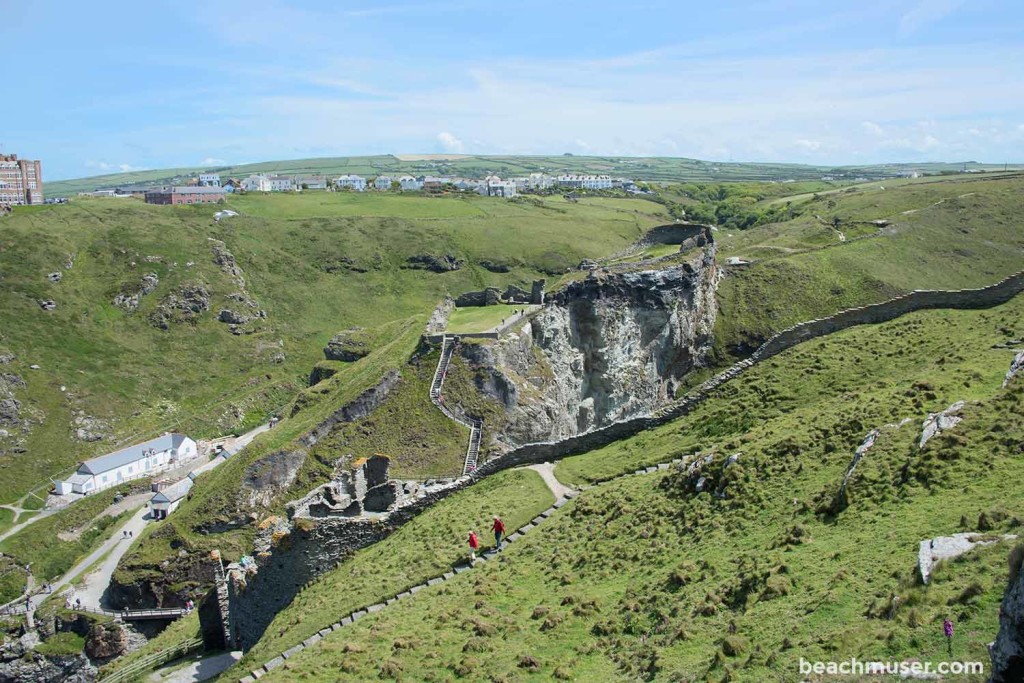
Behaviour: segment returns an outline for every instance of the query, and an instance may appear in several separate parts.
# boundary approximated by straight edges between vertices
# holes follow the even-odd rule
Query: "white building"
[[[271,192],[279,192],[294,191],[296,188],[295,179],[290,176],[269,176],[268,180]]]
[[[536,190],[551,188],[555,183],[555,178],[549,175],[540,172],[530,173],[526,180],[528,188]]]
[[[508,198],[516,196],[516,183],[512,180],[502,180],[499,176],[493,175],[489,175],[485,180],[478,190],[479,193],[486,196],[492,196]]]
[[[201,173],[199,176],[199,185],[207,187],[221,187],[221,179],[218,173]]]
[[[174,433],[166,433],[159,437],[83,462],[74,475],[65,480],[55,480],[55,488],[58,495],[73,493],[86,494],[112,487],[133,479],[152,475],[160,471],[177,467],[198,457],[198,449],[195,441],[185,435]]]
[[[606,175],[586,175],[569,174],[557,176],[557,184],[562,187],[596,190],[612,189],[612,181],[610,177]]]
[[[335,179],[334,183],[336,189],[341,190],[339,189],[349,188],[354,191],[363,192],[366,188],[366,178],[356,175],[343,175]]]
[[[161,489],[150,499],[150,505],[154,519],[164,519],[180,505],[186,498],[193,485],[192,474],[185,478]]]
[[[422,189],[423,185],[422,181],[409,175],[403,175],[399,180],[400,186],[403,191],[419,191]]]
[[[390,176],[386,176],[382,175],[377,177],[374,182],[375,189],[380,190],[391,190],[392,179]]]
[[[242,188],[246,191],[255,192],[271,192],[271,185],[268,177],[264,174],[254,174],[243,180],[241,184]]]

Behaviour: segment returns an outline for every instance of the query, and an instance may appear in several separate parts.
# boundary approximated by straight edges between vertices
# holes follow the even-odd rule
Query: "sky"
[[[751,2],[519,0],[507,3],[443,0],[181,2],[0,0],[0,29],[6,57],[0,69],[5,88],[0,114],[0,151],[43,160],[44,177],[55,180],[137,169],[223,165],[307,157],[413,153],[656,155],[731,161],[799,162],[825,165],[931,161],[1024,162],[1024,3],[1019,0],[762,0]]]

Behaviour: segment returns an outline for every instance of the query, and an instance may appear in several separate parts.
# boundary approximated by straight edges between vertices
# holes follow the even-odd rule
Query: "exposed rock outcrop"
[[[1002,386],[1006,387],[1013,378],[1024,366],[1024,349],[1016,355],[1009,368],[1006,375]]]
[[[564,438],[649,412],[672,400],[685,374],[702,365],[711,344],[716,311],[714,295],[718,277],[712,241],[708,232],[702,253],[688,262],[658,269],[617,272],[597,271],[548,298],[548,304],[521,328],[492,346],[464,345],[461,354],[482,370],[477,376],[478,389],[507,406],[510,418],[500,438],[509,446]]]
[[[919,448],[923,448],[930,439],[956,426],[962,419],[960,415],[964,406],[964,401],[959,401],[950,406],[942,412],[929,414],[922,426],[922,432],[919,444]]]
[[[353,328],[337,333],[328,343],[323,350],[326,359],[339,361],[352,362],[364,357],[371,351],[370,346],[364,339],[360,338],[358,333],[362,332],[364,328]]]
[[[465,263],[465,259],[460,259],[453,255],[444,255],[420,254],[408,258],[407,263],[404,267],[411,269],[422,269],[437,273],[441,273],[453,271],[460,269]]]
[[[129,643],[128,635],[122,627],[114,621],[109,623],[98,623],[93,626],[86,638],[85,651],[91,660],[107,661],[124,653]]]
[[[159,284],[159,276],[155,273],[151,272],[143,276],[136,287],[130,288],[115,296],[112,303],[127,312],[131,312],[137,310],[142,297],[154,291]]]
[[[173,323],[187,323],[194,324],[202,313],[210,310],[210,293],[204,284],[196,283],[184,284],[177,290],[164,297],[149,318],[151,324],[163,330],[169,330]]]
[[[97,670],[89,661],[84,654],[72,655],[43,655],[33,650],[39,639],[34,632],[29,632],[19,639],[12,639],[5,636],[0,651],[0,681],[12,683],[90,683],[96,680]]]
[[[234,281],[239,288],[244,290],[245,286],[244,274],[241,268],[237,264],[234,256],[223,241],[212,238],[208,238],[211,243],[211,247],[213,254],[213,262],[220,267],[221,271],[231,276]]]
[[[1002,601],[999,616],[1000,627],[996,638],[989,648],[992,675],[990,679],[991,683],[1014,683],[1024,680],[1024,572],[1021,565],[1024,560],[1024,546],[1019,546],[1011,552],[1009,559],[1009,582]]]

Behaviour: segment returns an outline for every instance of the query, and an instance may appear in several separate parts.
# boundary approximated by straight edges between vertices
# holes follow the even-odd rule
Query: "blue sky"
[[[5,105],[0,110],[0,143],[4,151],[44,160],[44,176],[57,179],[136,169],[252,162],[276,159],[385,153],[580,154],[684,156],[720,160],[845,164],[924,160],[1024,162],[1024,4],[1018,0],[908,0],[708,2],[634,2],[405,0],[294,2],[280,0],[102,3],[4,0],[4,53],[25,57],[16,73],[5,63]]]

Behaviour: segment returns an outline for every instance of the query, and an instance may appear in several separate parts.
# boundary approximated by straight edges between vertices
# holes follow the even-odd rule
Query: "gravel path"
[[[546,462],[546,463],[527,466],[526,468],[534,471],[538,473],[555,496],[557,501],[567,497],[570,492],[575,490],[571,487],[567,486],[558,481],[554,472],[555,467],[554,463]]]

